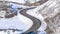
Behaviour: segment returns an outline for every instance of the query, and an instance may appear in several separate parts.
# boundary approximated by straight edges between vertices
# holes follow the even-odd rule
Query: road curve
[[[32,9],[34,8],[26,8],[28,9],[24,9],[19,12],[19,13],[28,18],[32,20],[33,22],[33,24],[31,28],[25,32],[23,33],[27,33],[33,31],[35,34],[37,31],[37,30],[41,25],[41,21],[38,19],[26,13],[28,11],[26,10]]]

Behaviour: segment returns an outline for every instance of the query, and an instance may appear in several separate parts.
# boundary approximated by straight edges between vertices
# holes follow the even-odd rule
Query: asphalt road
[[[31,28],[25,32],[23,33],[27,33],[33,31],[35,34],[37,31],[37,30],[41,25],[41,21],[38,19],[26,13],[28,11],[26,10],[32,9],[34,8],[26,8],[28,9],[24,9],[19,12],[19,13],[28,18],[32,20],[33,22],[33,24]]]

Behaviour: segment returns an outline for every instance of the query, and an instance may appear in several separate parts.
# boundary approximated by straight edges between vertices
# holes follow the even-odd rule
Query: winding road
[[[32,20],[33,22],[33,23],[32,27],[25,32],[24,33],[24,34],[32,31],[36,34],[37,30],[41,27],[41,21],[35,17],[26,13],[28,11],[26,10],[35,9],[33,8],[26,8],[28,9],[24,9],[19,12],[19,13],[28,18]],[[21,30],[15,29],[17,30],[11,29],[8,30],[19,31]],[[7,30],[5,29],[0,29],[0,31],[3,30]],[[8,2],[7,1],[7,3],[8,3]],[[44,26],[45,26],[45,25],[44,24]]]
[[[31,28],[25,32],[23,33],[27,33],[33,31],[35,34],[37,31],[37,30],[41,25],[41,21],[38,19],[26,13],[28,11],[26,10],[32,9],[34,8],[26,8],[28,9],[24,9],[19,12],[19,13],[28,18],[32,20],[33,22],[33,24]]]

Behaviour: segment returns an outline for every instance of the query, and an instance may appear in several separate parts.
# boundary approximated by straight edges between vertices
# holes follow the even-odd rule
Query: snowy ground
[[[27,2],[32,3],[34,3],[38,1],[42,1],[40,0],[6,0],[4,1],[9,1],[16,2],[24,4]]]
[[[31,20],[21,15],[17,15],[19,16],[16,16],[12,18],[7,19],[3,18],[4,19],[0,18],[0,29],[7,29],[11,28],[12,29],[18,29],[23,31],[21,32],[23,32],[29,29],[33,24]]]

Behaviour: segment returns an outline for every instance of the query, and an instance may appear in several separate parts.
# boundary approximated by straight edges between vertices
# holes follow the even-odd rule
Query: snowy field
[[[0,29],[10,29],[8,28],[15,29],[23,30],[21,31],[23,32],[30,28],[32,25],[33,24],[32,21],[25,17],[21,15],[18,16],[20,17],[16,16],[12,18],[7,19],[3,18],[4,19],[0,18]]]

